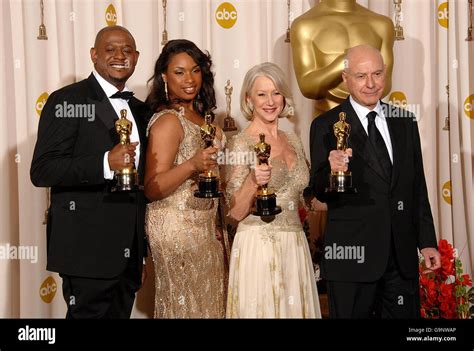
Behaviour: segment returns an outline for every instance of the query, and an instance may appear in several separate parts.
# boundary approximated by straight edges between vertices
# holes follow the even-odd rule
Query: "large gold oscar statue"
[[[295,72],[300,90],[305,97],[315,100],[316,116],[340,104],[349,94],[341,76],[344,65],[345,54],[348,48],[362,44],[368,44],[380,50],[387,66],[386,84],[383,96],[387,95],[391,88],[391,77],[393,65],[394,26],[392,20],[385,16],[375,13],[356,3],[356,0],[322,0],[321,2],[302,15],[295,19],[291,27],[291,42]]]

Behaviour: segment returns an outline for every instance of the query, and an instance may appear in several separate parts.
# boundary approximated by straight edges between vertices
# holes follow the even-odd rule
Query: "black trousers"
[[[357,282],[347,282],[327,281],[329,305],[329,318],[420,318],[419,278],[409,279],[405,279],[400,273],[393,250],[393,244],[388,262],[387,267],[383,275],[378,281],[365,283]]]
[[[140,264],[138,261],[136,253],[136,243],[134,243],[128,263],[125,270],[119,276],[109,279],[99,279],[73,276],[61,274],[63,281],[63,295],[67,305],[66,319],[97,319],[104,318],[125,319],[130,317],[134,302],[136,292],[139,288],[141,283]]]

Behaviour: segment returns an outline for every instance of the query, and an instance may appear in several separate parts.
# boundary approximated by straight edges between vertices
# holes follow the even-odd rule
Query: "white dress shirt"
[[[377,117],[375,119],[375,124],[381,135],[385,143],[390,159],[393,165],[393,152],[391,140],[387,122],[386,117],[383,112],[383,109],[379,100],[375,108],[371,110],[366,107],[359,104],[350,96],[350,102],[356,113],[367,135],[368,135],[368,120],[367,115],[369,112],[374,111],[377,113]]]
[[[119,98],[109,98],[119,90],[117,88],[107,81],[94,70],[93,72],[94,76],[107,96],[116,113],[118,118],[120,118],[120,112],[123,108],[127,110],[127,117],[132,123],[132,132],[130,136],[130,142],[134,142],[139,141],[139,135],[137,126],[134,117],[130,108],[127,101],[123,99]],[[109,150],[104,155],[103,163],[104,169],[104,178],[109,180],[113,179],[114,173],[110,168],[108,158]],[[138,165],[140,154],[139,144],[135,150],[136,155],[135,158],[135,167],[138,168]],[[127,86],[122,91],[130,91]]]

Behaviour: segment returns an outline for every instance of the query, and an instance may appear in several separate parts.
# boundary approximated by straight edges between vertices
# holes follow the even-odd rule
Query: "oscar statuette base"
[[[117,173],[115,177],[116,181],[116,185],[111,188],[111,192],[134,192],[143,190],[143,186],[139,186],[138,172],[134,169],[130,170],[126,169]]]
[[[223,193],[218,190],[219,186],[219,182],[217,177],[215,176],[200,175],[199,177],[198,190],[194,191],[194,196],[198,198],[217,198],[223,196]]]
[[[251,211],[252,215],[264,217],[262,216],[274,216],[282,212],[281,207],[276,205],[276,194],[267,194],[265,195],[257,195],[256,200],[256,205]]]
[[[329,177],[329,187],[325,189],[325,193],[347,193],[345,194],[357,193],[357,189],[352,186],[352,173],[348,171],[349,172],[338,171],[340,172],[332,172]]]

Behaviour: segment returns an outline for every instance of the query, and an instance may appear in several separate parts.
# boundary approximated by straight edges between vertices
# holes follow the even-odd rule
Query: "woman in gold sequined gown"
[[[146,220],[146,230],[153,258],[155,274],[155,318],[221,318],[225,316],[225,293],[227,280],[224,263],[223,247],[216,235],[216,225],[217,199],[202,199],[194,197],[198,174],[209,168],[216,167],[216,153],[220,144],[224,143],[222,130],[218,129],[214,147],[201,149],[200,127],[204,122],[203,115],[215,109],[215,98],[211,68],[212,60],[191,42],[186,40],[172,40],[165,46],[156,63],[152,87],[146,102],[156,111],[147,128],[148,142],[145,175],[145,194],[151,202],[147,207]]]
[[[258,142],[260,133],[265,133],[266,140],[271,146],[270,166],[264,165],[252,167],[248,164],[237,163],[226,170],[227,196],[229,202],[229,217],[238,222],[237,232],[232,246],[227,305],[227,318],[320,318],[320,307],[311,257],[307,240],[298,215],[298,208],[304,189],[308,183],[309,173],[301,142],[295,134],[284,132],[278,129],[278,118],[288,116],[292,111],[292,99],[282,71],[275,64],[265,63],[252,68],[245,77],[241,93],[241,111],[251,122],[248,128],[232,138],[229,143],[229,154],[238,160],[251,159],[247,155],[252,154],[254,145]],[[274,217],[259,217],[249,214],[256,194],[257,186],[267,184],[277,195],[277,204],[282,207],[282,212]]]

